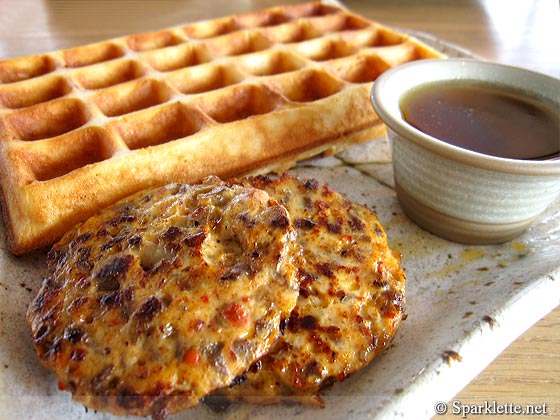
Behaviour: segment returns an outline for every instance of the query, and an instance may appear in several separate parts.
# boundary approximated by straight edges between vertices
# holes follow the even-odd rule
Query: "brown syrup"
[[[431,83],[414,89],[404,94],[400,104],[404,119],[410,124],[423,132],[453,145],[476,152],[499,157],[518,159],[549,159],[558,158],[560,153],[560,121],[558,109],[553,106],[523,93],[480,82],[453,82]]]

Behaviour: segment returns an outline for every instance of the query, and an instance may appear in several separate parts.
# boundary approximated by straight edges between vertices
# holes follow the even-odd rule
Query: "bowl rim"
[[[532,81],[549,84],[554,88],[550,96],[555,105],[560,109],[560,80],[548,75],[523,68],[474,58],[449,58],[447,59],[422,59],[399,65],[383,73],[374,81],[370,93],[370,97],[374,110],[388,128],[400,136],[411,141],[419,146],[445,158],[479,168],[506,173],[529,175],[560,175],[560,158],[545,160],[527,160],[497,157],[476,152],[453,145],[422,132],[405,121],[401,114],[399,106],[394,107],[395,101],[398,105],[403,94],[418,86],[440,81],[474,80],[483,82],[487,81],[499,85],[512,87],[517,90],[535,94],[532,90],[524,86],[500,81],[496,82],[490,78],[478,76],[465,77],[460,75],[430,79],[418,78],[418,82],[410,82],[411,78],[418,73],[418,69],[422,67],[442,70],[446,68],[453,69],[460,69],[467,73],[476,69],[479,73],[490,74],[504,74],[515,75],[525,81]],[[395,86],[399,79],[410,76],[407,80],[408,87]],[[398,99],[388,97],[387,90],[395,89]]]

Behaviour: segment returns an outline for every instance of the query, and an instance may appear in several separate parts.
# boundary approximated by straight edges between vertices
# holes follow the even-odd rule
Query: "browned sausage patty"
[[[265,192],[254,188],[227,184],[213,177],[198,185],[170,185],[137,194],[101,212],[67,234],[53,247],[48,256],[50,275],[29,307],[27,315],[35,346],[41,361],[55,372],[60,381],[60,387],[71,391],[74,399],[91,408],[121,415],[151,415],[157,418],[195,404],[212,390],[226,386],[268,351],[278,336],[280,325],[294,307],[298,294],[298,279],[293,261],[299,252],[295,240],[295,233],[286,210]]]
[[[287,208],[297,232],[297,239],[303,250],[304,260],[299,268],[300,282],[299,298],[286,326],[284,333],[272,350],[247,372],[242,383],[219,392],[230,397],[243,397],[249,401],[265,403],[274,402],[284,397],[320,404],[321,400],[315,397],[321,387],[334,381],[340,381],[367,364],[389,346],[403,317],[405,275],[400,266],[400,256],[389,249],[385,232],[375,214],[365,206],[354,204],[344,196],[313,180],[300,180],[283,174],[280,178],[259,177],[242,180],[241,184],[264,190]]]

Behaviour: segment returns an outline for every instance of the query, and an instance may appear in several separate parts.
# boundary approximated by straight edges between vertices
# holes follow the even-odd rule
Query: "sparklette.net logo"
[[[436,415],[450,414],[459,416],[464,419],[472,415],[506,415],[510,416],[515,415],[528,415],[535,416],[548,414],[548,410],[547,403],[529,404],[502,403],[495,401],[485,401],[479,404],[466,404],[454,399],[449,404],[445,402],[439,401],[434,404],[434,411]]]

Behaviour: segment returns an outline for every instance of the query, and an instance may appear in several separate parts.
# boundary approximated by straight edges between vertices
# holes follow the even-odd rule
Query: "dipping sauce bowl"
[[[560,110],[560,80],[546,75],[516,67],[471,59],[431,59],[411,62],[394,68],[382,74],[373,84],[371,98],[374,109],[386,126],[392,152],[395,188],[399,202],[406,215],[423,228],[446,239],[469,244],[487,244],[503,242],[514,238],[526,230],[560,193],[560,126],[557,121]],[[518,157],[508,155],[509,144],[500,155],[478,149],[481,125],[475,130],[471,148],[468,135],[458,147],[451,138],[437,138],[419,129],[405,118],[403,100],[431,84],[436,91],[439,86],[476,86],[514,97],[522,109],[526,108],[530,118],[539,111],[541,105],[549,117],[547,132],[536,126],[522,143],[523,157]],[[492,107],[481,113],[497,111],[499,122],[507,128],[525,118],[492,103]],[[505,129],[502,135],[492,135],[490,151],[499,150],[502,142],[511,141],[512,130]],[[445,113],[443,123],[451,124],[449,132],[465,133],[465,126],[460,124],[455,128],[453,118]],[[538,149],[547,144],[545,157]],[[469,114],[473,111],[468,104],[463,111]],[[528,98],[527,105],[523,104],[524,98]]]

